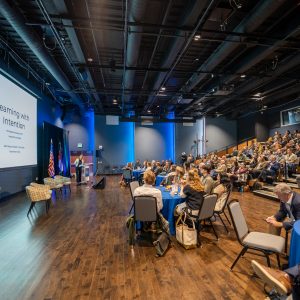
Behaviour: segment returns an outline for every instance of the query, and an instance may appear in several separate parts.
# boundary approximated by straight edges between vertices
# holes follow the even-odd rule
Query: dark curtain
[[[61,175],[69,177],[70,175],[70,162],[69,147],[68,132],[63,129],[46,122],[43,122],[43,153],[42,166],[41,166],[43,178],[48,177],[48,169],[50,153],[51,138],[53,143],[53,148],[54,162],[55,174],[57,175],[61,173],[59,167],[58,161],[59,149],[59,145],[61,144],[62,155],[63,171]]]

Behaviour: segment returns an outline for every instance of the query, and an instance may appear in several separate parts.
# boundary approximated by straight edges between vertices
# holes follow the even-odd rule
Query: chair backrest
[[[239,202],[237,199],[232,199],[228,204],[228,208],[233,225],[238,239],[241,244],[244,238],[249,232],[248,226],[247,224],[244,216]]]
[[[132,171],[129,169],[124,169],[123,172],[123,178],[126,179],[131,180],[132,176]]]
[[[131,181],[129,185],[130,187],[130,191],[132,199],[133,201],[133,198],[134,192],[137,187],[139,187],[139,182],[137,181],[132,181],[132,183]]]
[[[231,184],[227,185],[226,190],[226,191],[223,196],[222,194],[221,197],[224,197],[224,200],[220,209],[219,212],[224,212],[225,209],[227,204],[230,197],[231,192],[232,188],[232,186]]]
[[[156,198],[152,196],[135,196],[134,199],[134,217],[136,221],[152,221],[152,222],[157,220],[157,207]]]
[[[217,194],[212,194],[204,196],[203,200],[199,213],[198,219],[200,220],[204,220],[212,217],[214,213],[214,209],[217,201]]]

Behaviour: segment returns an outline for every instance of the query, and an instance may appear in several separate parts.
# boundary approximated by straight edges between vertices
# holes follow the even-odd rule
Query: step
[[[278,197],[272,192],[271,191],[263,190],[254,190],[253,193],[254,194],[257,196],[263,197],[271,200],[278,201],[279,201]]]
[[[264,190],[272,192],[274,191],[274,185],[265,185],[261,188]]]
[[[286,184],[292,188],[295,189],[300,189],[298,185],[298,184],[287,182]],[[281,182],[275,182],[272,184],[276,185],[280,183],[283,183]]]

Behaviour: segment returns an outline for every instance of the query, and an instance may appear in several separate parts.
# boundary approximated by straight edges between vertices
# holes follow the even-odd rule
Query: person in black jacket
[[[183,198],[185,198],[185,202],[178,205],[177,205],[176,209],[176,213],[179,215],[183,210],[187,208],[188,212],[192,214],[193,215],[197,216],[200,208],[202,204],[204,195],[204,187],[201,182],[199,176],[197,172],[197,170],[190,170],[187,177],[187,181],[182,183],[180,195]]]
[[[293,192],[289,186],[285,183],[280,183],[274,188],[274,192],[280,200],[280,208],[278,212],[274,215],[267,218],[266,221],[276,227],[280,228],[284,228],[288,230],[292,229],[294,222],[300,219],[300,194]]]

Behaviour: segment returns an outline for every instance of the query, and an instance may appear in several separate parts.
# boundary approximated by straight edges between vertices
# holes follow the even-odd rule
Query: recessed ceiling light
[[[195,61],[199,61],[199,58],[196,58]]]
[[[167,89],[164,87],[162,87],[161,90],[164,91]]]
[[[214,74],[212,72],[211,77],[212,78],[214,78]]]
[[[161,106],[157,105],[157,109],[158,108]]]
[[[201,37],[201,35],[195,35],[194,38],[195,41],[198,41]]]
[[[244,74],[243,74],[239,77],[244,78],[247,76]]]
[[[202,102],[199,102],[198,105],[201,106],[202,104]]]
[[[51,84],[48,82],[44,83],[48,86]]]
[[[146,111],[149,113],[151,113],[151,110]]]
[[[252,96],[256,97],[260,97],[261,95],[261,93],[257,93]]]
[[[88,58],[87,59],[88,62],[93,62],[93,58],[90,57]]]

